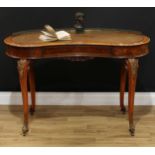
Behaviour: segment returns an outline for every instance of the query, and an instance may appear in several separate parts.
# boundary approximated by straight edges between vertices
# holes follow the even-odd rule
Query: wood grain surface
[[[80,34],[76,33],[75,32],[74,30],[70,29],[65,29],[70,33],[71,33],[72,40],[70,41],[64,41],[44,42],[40,40],[39,39],[39,35],[41,34],[40,30],[25,31],[16,33],[6,38],[4,42],[6,42],[4,43],[11,46],[22,47],[39,47],[48,46],[67,45],[97,45],[116,46],[133,46],[145,44],[149,43],[150,40],[149,37],[148,37],[144,35],[139,32],[127,30],[107,29],[89,29],[85,30],[85,32]]]
[[[30,117],[30,129],[29,134],[24,138],[21,133],[22,121],[22,106],[0,106],[0,146],[69,146],[132,146],[155,146],[155,106],[135,106],[135,113],[136,135],[133,137],[129,136],[127,129],[128,123],[128,118],[127,114],[123,115],[120,111],[120,108],[117,106],[37,106],[35,115]]]

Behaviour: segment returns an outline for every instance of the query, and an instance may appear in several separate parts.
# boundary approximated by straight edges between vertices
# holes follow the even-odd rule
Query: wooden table
[[[24,115],[24,125],[22,130],[24,136],[28,131],[28,115],[29,111],[28,98],[28,90],[27,83],[29,80],[31,94],[32,104],[30,108],[31,115],[35,110],[35,87],[34,74],[32,64],[32,60],[36,59],[51,58],[64,58],[73,60],[77,58],[83,59],[99,57],[104,58],[114,58],[122,60],[122,64],[120,84],[120,105],[121,111],[125,112],[124,99],[124,95],[126,83],[126,78],[128,74],[128,86],[129,90],[128,101],[129,128],[130,133],[133,137],[135,130],[133,118],[134,104],[134,98],[136,83],[137,74],[138,66],[138,58],[139,58],[148,54],[148,45],[150,41],[149,37],[146,36],[139,32],[126,30],[106,29],[86,29],[84,33],[75,33],[74,29],[66,29],[71,34],[73,40],[69,41],[43,42],[38,39],[41,30],[29,31],[15,33],[5,39],[4,41],[6,45],[6,54],[10,57],[17,59],[17,64],[22,95],[23,99]]]

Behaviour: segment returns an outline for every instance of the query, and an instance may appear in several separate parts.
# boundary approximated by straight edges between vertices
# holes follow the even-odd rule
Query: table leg
[[[29,61],[24,59],[22,59],[17,62],[18,67],[19,77],[21,89],[23,101],[24,117],[24,123],[22,131],[24,136],[25,136],[29,129],[28,126],[28,91],[27,80],[29,65]]]
[[[128,59],[127,62],[128,69],[128,73],[129,89],[128,103],[128,107],[129,123],[129,129],[131,136],[134,136],[135,129],[134,124],[133,118],[134,106],[134,99],[135,93],[136,81],[137,77],[138,65],[138,60],[136,59]]]
[[[124,105],[124,96],[126,85],[127,71],[127,67],[125,62],[124,61],[121,67],[120,83],[120,107],[122,112],[125,113],[126,111],[126,109]]]
[[[28,75],[29,79],[29,83],[31,95],[31,104],[32,102],[30,109],[30,114],[33,115],[35,111],[35,104],[36,100],[35,91],[35,80],[33,66],[32,62],[30,62],[29,72]]]

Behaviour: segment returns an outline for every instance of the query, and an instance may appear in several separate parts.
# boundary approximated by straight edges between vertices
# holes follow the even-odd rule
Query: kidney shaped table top
[[[71,35],[72,40],[66,41],[44,42],[38,39],[39,35],[41,34],[40,30],[35,30],[19,32],[13,34],[7,37],[4,41],[6,45],[6,54],[9,56],[18,60],[18,65],[19,76],[22,94],[23,98],[24,112],[24,120],[23,135],[25,135],[29,129],[28,126],[28,95],[27,80],[29,79],[32,103],[30,109],[31,115],[35,110],[35,89],[34,74],[32,66],[32,59],[53,58],[92,58],[96,57],[115,58],[123,60],[120,79],[120,103],[121,111],[125,112],[124,99],[124,95],[126,84],[126,78],[128,74],[128,87],[129,91],[128,100],[129,129],[131,135],[134,135],[135,129],[133,120],[134,98],[136,83],[137,74],[138,66],[138,58],[148,54],[149,50],[148,45],[150,41],[150,38],[137,31],[124,30],[110,29],[87,29],[82,33],[76,33],[74,29],[64,29],[68,31]]]
[[[139,32],[133,31],[120,30],[112,29],[88,29],[83,33],[77,33],[72,29],[66,30],[71,34],[72,40],[70,41],[43,42],[38,38],[41,33],[40,30],[35,30],[15,33],[4,40],[5,44],[12,48],[11,51],[7,49],[7,54],[10,56],[19,58],[23,57],[24,58],[28,57],[30,59],[54,57],[68,57],[82,56],[105,57],[123,58],[134,57],[139,57],[144,55],[148,53],[148,44],[150,40],[147,36],[144,35]],[[21,47],[18,50],[17,47]],[[23,51],[27,51],[26,53]],[[35,47],[35,52],[34,50]]]

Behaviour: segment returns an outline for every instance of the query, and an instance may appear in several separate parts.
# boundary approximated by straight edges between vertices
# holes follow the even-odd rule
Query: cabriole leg
[[[32,62],[30,62],[29,73],[28,77],[29,75],[29,83],[31,95],[31,101],[30,114],[33,115],[35,111],[35,104],[36,100],[35,91],[35,80],[33,66]]]
[[[124,96],[126,85],[127,71],[127,67],[125,62],[124,61],[121,67],[120,83],[120,107],[122,112],[125,113],[126,111],[126,109],[124,105]]]
[[[133,135],[134,137],[135,130],[133,118],[134,106],[134,99],[135,93],[136,81],[137,77],[138,65],[138,59],[129,59],[127,60],[128,72],[128,81],[129,87],[128,106],[129,123],[129,131],[132,137]]]
[[[20,59],[22,60],[19,60],[17,64],[18,66],[19,77],[21,90],[22,94],[23,101],[24,117],[24,123],[22,131],[24,136],[25,136],[29,129],[28,126],[28,94],[27,81],[28,71],[29,65],[29,61],[24,59]]]

